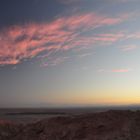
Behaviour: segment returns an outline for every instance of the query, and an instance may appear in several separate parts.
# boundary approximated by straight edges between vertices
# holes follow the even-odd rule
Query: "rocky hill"
[[[106,112],[97,113],[78,115],[76,116],[58,117],[46,119],[32,124],[20,125],[22,124],[15,124],[11,122],[0,121],[0,140],[140,140],[140,111],[108,111]]]

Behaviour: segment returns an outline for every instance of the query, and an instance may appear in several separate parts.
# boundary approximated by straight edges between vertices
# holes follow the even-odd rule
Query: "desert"
[[[140,138],[140,111],[118,110],[108,110],[110,111],[91,113],[77,115],[65,116],[61,116],[44,119],[37,122],[25,124],[21,124],[4,121],[0,121],[0,140],[139,140]]]

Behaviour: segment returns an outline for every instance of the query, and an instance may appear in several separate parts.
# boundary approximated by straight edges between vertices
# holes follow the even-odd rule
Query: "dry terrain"
[[[22,124],[18,124],[6,121],[0,121],[0,140],[140,140],[140,111],[121,111],[117,110],[119,111],[109,111],[97,113],[92,113],[80,115],[63,116],[44,119],[40,121],[33,123],[24,125]]]

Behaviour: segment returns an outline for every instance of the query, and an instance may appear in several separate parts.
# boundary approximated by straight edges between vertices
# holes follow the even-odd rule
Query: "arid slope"
[[[0,140],[140,140],[140,111],[108,111],[106,112],[96,113],[79,115],[75,116],[63,117],[58,117],[47,119],[31,124],[24,125],[14,124],[10,122],[8,122],[0,121]]]

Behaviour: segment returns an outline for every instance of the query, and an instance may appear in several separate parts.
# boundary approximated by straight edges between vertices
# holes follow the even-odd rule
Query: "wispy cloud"
[[[110,73],[126,73],[132,71],[132,69],[128,68],[123,68],[119,69],[110,69],[112,70],[100,69],[96,71],[98,72],[103,73],[107,73],[105,72]]]
[[[67,59],[68,61],[69,57],[59,56],[60,57],[50,58],[52,57],[48,58],[48,61],[42,63],[41,66],[43,67],[54,66],[64,63]]]
[[[92,55],[94,53],[81,53],[83,54],[79,54],[78,57],[81,58],[82,58]]]
[[[111,72],[116,73],[126,73],[131,71],[131,69],[114,69],[112,70],[111,71]]]
[[[121,46],[120,48],[121,50],[126,52],[127,51],[131,51],[137,48],[137,45],[124,45],[126,46]]]
[[[32,58],[38,55],[43,52],[43,56],[46,57],[51,55],[52,53],[60,51],[65,51],[79,47],[84,47],[91,44],[95,44],[99,42],[113,42],[117,40],[122,37],[122,34],[113,35],[111,34],[102,34],[95,36],[85,37],[87,36],[82,36],[81,33],[88,31],[93,30],[100,27],[105,26],[115,25],[125,20],[124,16],[118,17],[111,17],[95,14],[97,13],[87,13],[85,14],[80,14],[72,16],[64,17],[60,17],[51,22],[47,23],[32,23],[24,25],[19,25],[13,26],[3,30],[4,31],[0,31],[0,40],[1,44],[0,55],[0,65],[12,65],[20,63],[23,59],[27,59]]]

